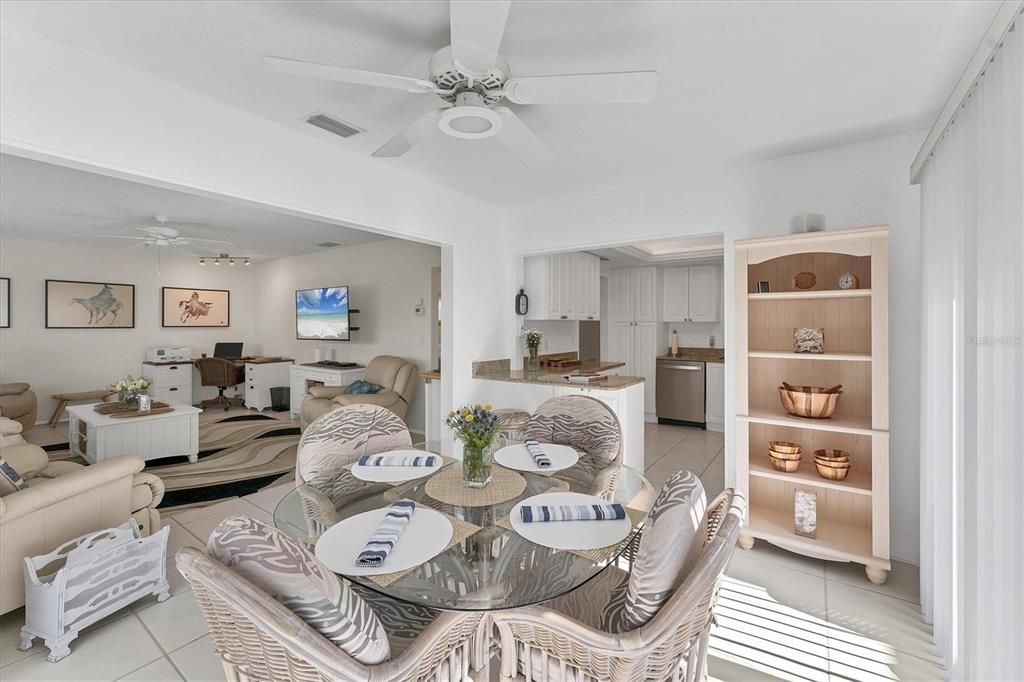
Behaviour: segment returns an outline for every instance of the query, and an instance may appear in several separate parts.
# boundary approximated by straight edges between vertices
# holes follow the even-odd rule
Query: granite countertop
[[[657,359],[674,359],[709,362],[716,363],[724,363],[724,349],[720,348],[687,348],[679,347],[677,356],[673,356],[667,353],[658,357]]]
[[[602,390],[619,390],[645,381],[644,377],[608,375],[606,380],[581,384],[567,382],[562,377],[566,372],[551,373],[549,369],[543,369],[536,373],[532,373],[525,370],[501,370],[479,371],[474,374],[475,379],[542,385],[552,385],[576,387],[585,387]],[[614,364],[612,366],[622,366],[622,364]]]

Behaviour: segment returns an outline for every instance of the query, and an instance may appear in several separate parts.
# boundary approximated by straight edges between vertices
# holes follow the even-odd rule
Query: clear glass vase
[[[534,372],[539,371],[540,365],[538,353],[538,347],[532,346],[527,348],[529,353],[527,371]]]
[[[487,486],[491,480],[491,472],[493,456],[496,449],[496,445],[493,440],[483,447],[464,445],[462,466],[463,470],[463,482],[466,487],[477,488],[482,488]]]
[[[140,392],[136,391],[121,391],[118,396],[121,408],[128,410],[134,410],[138,409]]]

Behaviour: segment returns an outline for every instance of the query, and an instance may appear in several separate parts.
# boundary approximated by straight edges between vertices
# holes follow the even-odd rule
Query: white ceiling
[[[999,0],[775,2],[518,1],[513,4],[502,48],[514,76],[657,68],[661,80],[654,103],[643,105],[532,105],[515,109],[556,154],[556,160],[542,168],[527,169],[495,140],[465,141],[438,135],[391,163],[498,205],[521,205],[883,135],[929,127],[994,15]],[[397,2],[233,2],[4,0],[0,17],[65,43],[107,57],[325,140],[355,153],[367,154],[440,101],[434,96],[314,81],[268,72],[260,61],[267,54],[425,78],[429,56],[448,43],[448,3],[440,0]],[[302,122],[312,112],[329,113],[369,131],[346,142],[326,135]]]
[[[241,204],[197,196],[7,155],[0,155],[0,185],[3,189],[0,204],[0,235],[5,239],[31,239],[119,249],[131,247],[134,241],[104,238],[100,235],[144,235],[135,226],[156,224],[153,216],[164,215],[172,222],[193,223],[178,227],[183,236],[229,241],[227,245],[192,244],[185,248],[163,247],[160,252],[182,255],[226,252],[259,260],[302,254],[320,250],[316,243],[331,241],[346,247],[385,238],[373,233],[275,213]]]

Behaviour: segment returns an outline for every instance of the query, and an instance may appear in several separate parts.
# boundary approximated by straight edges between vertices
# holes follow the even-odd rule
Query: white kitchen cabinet
[[[712,264],[666,268],[663,273],[662,308],[663,320],[667,322],[718,322],[721,296],[721,280],[718,266]]]
[[[617,369],[618,374],[632,376],[644,377],[644,404],[653,414],[655,402],[655,388],[657,341],[657,323],[649,322],[612,322],[609,329],[609,348],[604,359],[624,362],[625,366]]]
[[[615,269],[611,271],[609,285],[609,302],[610,314],[613,321],[656,322],[658,317],[657,302],[657,269],[652,267]]]
[[[190,362],[178,363],[155,363],[143,362],[142,375],[151,380],[151,385],[147,392],[154,401],[187,405],[192,405],[193,371],[193,366]]]
[[[588,254],[577,253],[527,257],[524,263],[524,285],[530,300],[528,319],[549,320],[599,320],[600,295],[599,290],[599,257]]]
[[[723,432],[725,424],[725,368],[724,363],[709,363],[706,366],[705,376],[706,380],[706,426],[707,430]]]
[[[635,376],[634,355],[634,322],[612,322],[610,324],[608,338],[609,347],[603,359],[625,363],[624,367],[620,368],[622,374]]]

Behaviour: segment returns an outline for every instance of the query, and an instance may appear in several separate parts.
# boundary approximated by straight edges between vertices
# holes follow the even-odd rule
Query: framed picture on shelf
[[[757,293],[770,293],[770,285],[769,281],[757,281]]]
[[[162,303],[162,327],[230,327],[230,291],[193,288],[185,288],[163,287],[161,299]]]
[[[135,287],[131,284],[119,284],[103,282],[90,282],[47,279],[45,283],[45,327],[51,329],[101,329],[134,328],[135,302]]]
[[[0,328],[10,328],[10,279],[3,276],[0,280]]]

